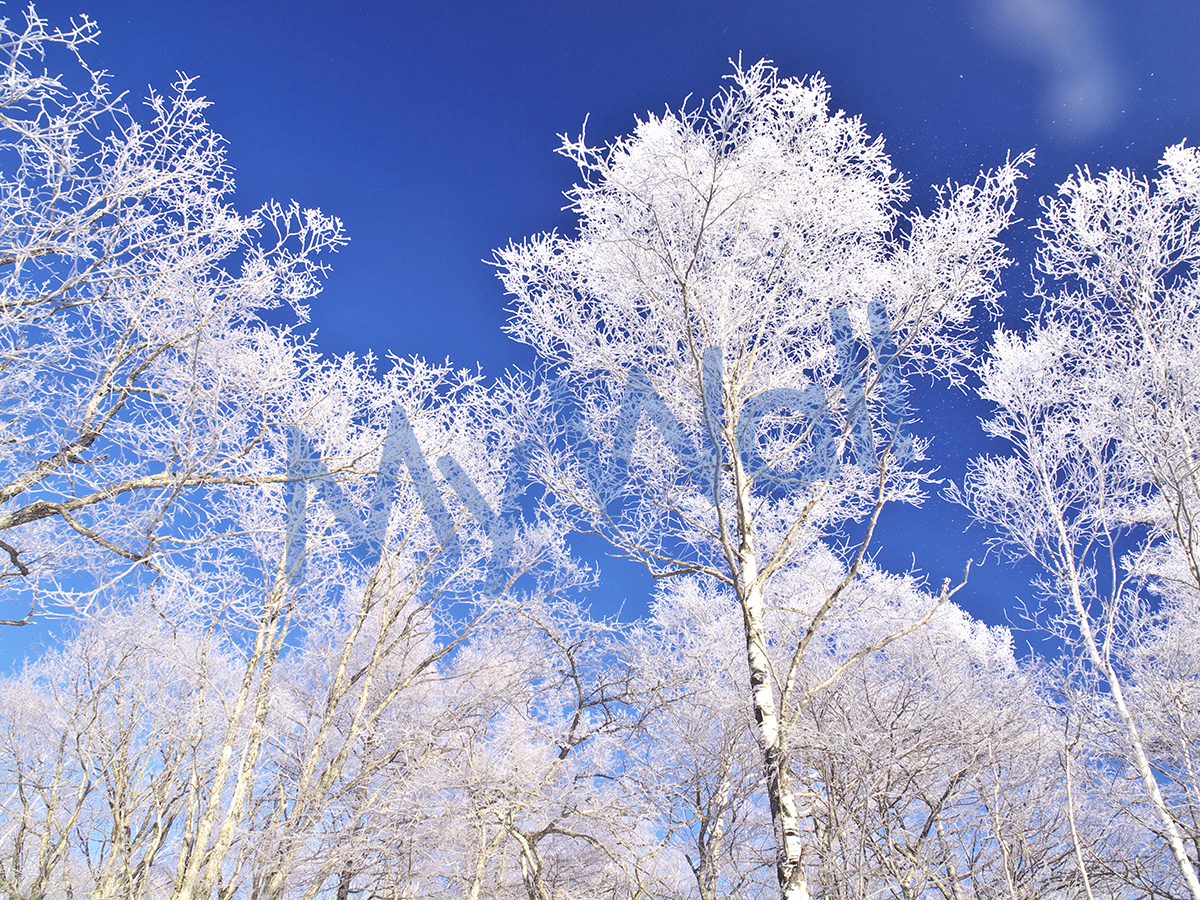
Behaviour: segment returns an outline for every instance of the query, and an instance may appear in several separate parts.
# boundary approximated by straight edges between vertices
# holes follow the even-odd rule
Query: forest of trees
[[[51,898],[529,898],[769,898],[1193,898],[1200,894],[1200,312],[1200,150],[1169,147],[1155,176],[1081,170],[1041,203],[1036,315],[1021,328],[978,337],[1001,301],[1017,192],[1031,159],[1017,156],[914,213],[902,178],[858,119],[830,111],[824,82],[783,78],[768,64],[739,67],[712,101],[644,119],[631,134],[601,147],[565,137],[559,151],[578,165],[572,234],[545,233],[496,251],[495,266],[513,307],[508,331],[538,353],[537,370],[496,379],[413,358],[327,358],[302,328],[343,226],[321,212],[270,202],[248,216],[233,210],[231,168],[188,80],[133,112],[82,59],[97,33],[88,21],[61,30],[32,14],[0,29],[0,542],[7,629],[49,615],[68,621],[62,641],[0,680],[0,895],[16,900]],[[952,601],[971,565],[935,586],[874,564],[871,540],[882,509],[939,491],[987,528],[997,551],[1041,566],[1033,626],[1053,637],[1054,655],[1017,659],[1009,631],[975,622]],[[984,428],[1006,448],[939,488],[908,382],[918,375],[940,387],[977,384],[993,411]],[[570,554],[569,536],[594,532],[657,576],[649,615],[631,622],[593,616],[597,574]],[[67,62],[63,77],[43,74],[48,57]]]

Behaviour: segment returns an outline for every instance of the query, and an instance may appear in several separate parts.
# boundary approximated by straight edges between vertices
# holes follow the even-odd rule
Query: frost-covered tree
[[[515,431],[494,416],[475,376],[399,359],[382,375],[373,359],[322,359],[310,342],[262,320],[261,313],[289,303],[300,319],[324,272],[319,254],[343,243],[340,223],[319,213],[269,204],[248,217],[235,212],[223,146],[186,81],[170,99],[153,94],[143,123],[75,56],[97,33],[88,21],[67,32],[54,31],[30,9],[23,32],[1,28],[0,139],[0,404],[4,422],[0,453],[0,544],[10,596],[62,602],[111,624],[138,610],[144,639],[113,649],[100,624],[88,624],[64,651],[71,663],[27,672],[28,696],[59,713],[49,725],[12,706],[2,851],[5,885],[14,895],[37,896],[48,884],[81,894],[202,898],[248,892],[263,898],[341,889],[377,863],[376,818],[389,812],[383,777],[411,748],[380,740],[425,701],[461,643],[522,596],[539,598],[580,580],[552,521],[523,525],[512,508]],[[70,73],[57,79],[33,71],[42,56]],[[457,478],[436,480],[429,466],[440,463]],[[222,678],[209,677],[200,659],[220,663]]]
[[[775,884],[774,843],[769,811],[764,804],[751,715],[745,704],[746,673],[738,649],[744,643],[741,613],[727,586],[695,576],[660,582],[649,616],[632,630],[629,649],[645,691],[645,741],[638,776],[631,781],[645,798],[646,814],[654,830],[665,836],[659,856],[661,868],[675,873],[677,894],[663,890],[663,896],[698,897],[702,900],[770,894]]]
[[[190,816],[189,789],[208,782],[216,763],[226,716],[222,697],[236,692],[238,671],[228,648],[215,645],[194,629],[170,630],[148,605],[119,614],[85,621],[75,636],[0,683],[0,823],[0,888],[7,897],[56,897],[72,890],[94,896],[149,897],[170,889],[163,873],[177,859],[179,838]]]
[[[775,831],[779,890],[790,899],[809,895],[787,720],[807,696],[795,675],[823,622],[858,573],[877,517],[886,502],[918,497],[923,444],[909,433],[903,378],[918,371],[956,381],[970,355],[970,317],[999,296],[995,280],[1006,259],[997,237],[1010,220],[1020,166],[1012,162],[974,184],[939,190],[931,213],[904,215],[907,187],[857,119],[830,111],[824,82],[781,79],[770,65],[735,70],[731,85],[707,105],[649,117],[629,136],[600,147],[565,138],[560,151],[579,165],[582,181],[569,194],[579,219],[577,238],[548,233],[496,253],[501,279],[515,301],[510,333],[533,346],[561,380],[545,390],[549,404],[517,400],[536,442],[534,470],[556,498],[622,552],[647,564],[654,574],[701,573],[732,587],[742,611],[752,708]],[[853,520],[865,522],[842,576],[830,583],[781,668],[770,660],[764,612],[775,602],[771,580],[817,538]],[[642,406],[659,428],[659,438],[638,427]],[[574,408],[556,416],[565,395]],[[870,648],[851,651],[848,664]]]
[[[655,840],[638,793],[625,789],[641,745],[639,705],[634,676],[623,651],[623,630],[612,623],[596,622],[574,603],[529,602],[474,641],[457,657],[451,670],[480,674],[458,681],[453,704],[460,745],[443,759],[442,781],[430,784],[447,812],[437,839],[426,847],[431,856],[457,856],[446,894],[465,897],[510,896],[536,900],[653,894],[654,869],[646,864]]]
[[[805,710],[795,731],[801,765],[814,769],[814,789],[809,799],[823,895],[833,897],[889,896],[962,898],[1074,896],[1081,878],[1072,860],[1060,766],[1061,728],[1035,678],[1036,666],[1025,670],[1016,663],[1006,629],[989,629],[947,603],[925,627],[875,654],[819,695]],[[897,579],[874,572],[869,588],[854,599],[867,609],[841,622],[839,641],[859,641],[890,626],[878,613],[891,605],[924,608],[929,599]],[[836,648],[824,648],[813,664],[826,669],[836,664]]]
[[[1038,265],[1047,280],[1037,287],[1043,303],[1036,320],[1023,335],[1000,331],[982,368],[983,396],[998,406],[986,429],[1012,446],[1009,456],[976,460],[956,498],[997,531],[1003,548],[1041,563],[1051,610],[1047,624],[1075,650],[1105,695],[1097,704],[1116,727],[1111,752],[1141,782],[1148,829],[1166,843],[1187,893],[1200,899],[1197,877],[1195,740],[1195,696],[1187,688],[1196,663],[1179,644],[1200,593],[1195,523],[1200,512],[1200,358],[1197,344],[1200,322],[1200,152],[1180,145],[1168,149],[1153,182],[1117,170],[1096,176],[1082,169],[1043,204]]]
[[[259,467],[266,432],[286,425],[297,379],[318,364],[316,352],[283,329],[265,324],[260,315],[286,304],[303,320],[305,302],[317,293],[325,267],[320,255],[344,243],[340,222],[316,211],[269,202],[247,216],[232,208],[233,179],[221,139],[204,120],[205,102],[185,79],[167,96],[152,93],[142,113],[131,110],[80,57],[99,32],[86,17],[63,31],[53,28],[30,7],[23,28],[0,22],[0,480],[0,574],[9,596],[36,612],[37,604],[87,606],[98,587],[133,572],[153,572],[176,551],[192,549],[223,527],[209,516],[208,492],[215,487],[259,484],[273,476]]]
[[[1077,897],[1085,895],[1075,847],[1085,855],[1093,896],[1129,896],[1129,890],[1111,866],[1097,864],[1095,856],[1127,851],[1128,818],[1110,803],[1078,802],[1072,814],[1063,775],[1064,717],[1059,713],[1037,665],[1018,665],[1007,629],[985,627],[952,604],[943,604],[927,625],[864,659],[794,711],[789,721],[794,769],[801,774],[800,820],[814,893],[827,897],[893,896],[903,898]],[[731,656],[743,641],[740,608],[728,587],[694,576],[662,583],[650,615],[630,636],[644,672],[658,677],[644,731],[648,741],[640,777],[660,792],[644,805],[662,842],[659,869],[692,876],[690,890],[676,874],[674,894],[660,881],[660,896],[753,897],[771,891],[775,880],[771,820],[752,753],[754,724],[742,702],[747,675]],[[932,598],[911,580],[869,570],[850,588],[803,664],[797,680],[811,688],[841,668],[848,652],[890,634],[928,609]],[[821,582],[834,578],[842,565],[825,549],[801,559],[776,582],[777,603],[767,612],[780,666],[813,606],[822,602]],[[1083,793],[1076,769],[1076,800]]]
[[[396,848],[445,864],[444,838],[469,819],[464,806],[447,802],[441,815],[430,815],[451,789],[426,771],[459,764],[458,754],[480,750],[486,736],[472,733],[466,706],[519,706],[523,725],[566,733],[565,741],[582,743],[599,731],[588,722],[571,731],[571,709],[590,717],[604,704],[571,694],[572,680],[555,690],[557,657],[514,654],[509,679],[497,677],[502,661],[460,651],[510,621],[515,646],[528,639],[514,620],[587,577],[565,554],[560,532],[545,521],[514,528],[502,585],[492,590],[494,539],[445,485],[439,493],[455,540],[444,544],[426,510],[434,503],[415,475],[399,479],[382,501],[378,492],[397,404],[404,409],[415,440],[434,457],[452,456],[490,506],[501,509],[508,479],[505,426],[488,419],[490,406],[471,379],[417,363],[399,364],[383,379],[348,359],[309,384],[310,448],[339,467],[344,475],[214,494],[214,515],[233,526],[195,555],[191,566],[174,565],[135,597],[119,593],[62,649],[3,686],[0,827],[0,875],[15,896],[33,896],[48,883],[99,896],[198,898],[244,895],[266,898],[331,895],[386,872],[418,885],[430,869],[396,870]],[[570,803],[571,789],[549,789],[556,767],[539,768],[559,747],[518,730],[514,755],[536,761],[527,789],[537,801],[529,816],[553,815],[554,802]],[[345,520],[347,511],[366,524],[382,510],[381,546],[367,554]],[[304,518],[304,565],[297,565],[289,516]],[[546,859],[561,832],[543,825],[541,857]],[[286,467],[287,435],[276,435],[277,469]],[[31,716],[40,705],[52,713],[47,723]],[[417,796],[426,819],[411,825]],[[286,487],[307,496],[301,512]],[[525,823],[510,816],[506,837]],[[545,625],[569,630],[565,616]]]
[[[491,403],[472,377],[417,362],[398,363],[383,377],[346,359],[322,380],[312,379],[307,394],[309,450],[344,474],[298,481],[288,493],[270,485],[259,490],[256,506],[246,507],[246,491],[230,499],[225,516],[244,525],[221,548],[226,558],[179,574],[170,594],[155,587],[165,615],[213,624],[244,660],[221,754],[174,882],[176,898],[206,898],[238,876],[260,898],[319,892],[330,879],[351,879],[370,869],[391,791],[388,774],[409,751],[387,739],[427,694],[434,709],[419,712],[419,721],[438,715],[439,693],[429,685],[453,677],[448,664],[471,636],[516,607],[576,586],[587,576],[567,556],[560,529],[547,519],[528,524],[506,517],[512,528],[504,548],[482,505],[505,517],[517,457],[513,428],[491,416]],[[474,490],[461,498],[444,483],[431,483],[420,459],[427,455],[469,478]],[[418,455],[389,458],[392,438],[406,427]],[[305,529],[303,566],[295,558],[297,518]],[[282,435],[275,448],[281,456],[290,451]]]

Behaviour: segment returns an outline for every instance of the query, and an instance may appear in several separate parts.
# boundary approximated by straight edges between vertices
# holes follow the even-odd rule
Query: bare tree
[[[51,651],[3,684],[0,717],[3,730],[3,797],[2,890],[10,897],[60,896],[64,887],[99,897],[138,897],[157,894],[170,887],[163,865],[174,855],[189,812],[189,792],[211,775],[224,713],[215,698],[235,685],[236,671],[229,656],[191,630],[170,630],[147,604],[121,614],[85,622],[79,633],[58,650]]]
[[[819,874],[828,896],[855,897],[882,894],[904,898],[1029,897],[1072,896],[1080,875],[1072,866],[1059,760],[1062,743],[1057,717],[1038,683],[1037,666],[1018,667],[1007,632],[973,622],[956,607],[947,604],[926,627],[881,651],[817,698],[806,711],[797,733],[801,762],[819,772],[812,813],[822,865]],[[921,606],[920,595],[901,590],[891,602]],[[870,615],[844,623],[845,629],[875,628]]]
[[[1122,737],[1120,758],[1136,773],[1153,817],[1152,829],[1169,850],[1188,893],[1200,899],[1195,860],[1189,853],[1180,809],[1163,792],[1184,770],[1158,755],[1146,732],[1155,714],[1143,659],[1156,635],[1156,615],[1193,607],[1200,588],[1194,527],[1198,494],[1197,335],[1200,311],[1196,264],[1200,257],[1200,153],[1182,145],[1168,149],[1154,183],[1115,170],[1097,177],[1083,169],[1042,205],[1040,270],[1052,280],[1039,287],[1044,307],[1026,335],[999,332],[983,368],[983,396],[998,405],[987,431],[1011,444],[1010,456],[977,460],[956,498],[998,531],[1000,546],[1038,561],[1046,572],[1045,592],[1053,604],[1048,624],[1095,672]],[[1170,598],[1161,611],[1155,590]],[[1175,774],[1163,780],[1164,766]]]
[[[968,186],[940,190],[932,214],[900,217],[906,187],[858,120],[829,112],[825,83],[784,80],[762,63],[733,72],[732,85],[705,106],[648,118],[630,135],[601,148],[565,138],[560,151],[579,165],[583,180],[570,194],[579,219],[579,238],[545,235],[497,252],[501,278],[515,300],[510,332],[534,346],[563,379],[558,386],[576,408],[566,424],[551,411],[529,425],[531,439],[542,443],[534,469],[562,504],[657,576],[699,572],[732,587],[742,607],[752,709],[776,835],[778,884],[782,897],[807,897],[805,850],[792,778],[790,737],[780,713],[805,701],[794,677],[816,633],[858,573],[883,504],[919,496],[921,443],[909,435],[902,377],[915,371],[957,379],[970,352],[969,323],[974,307],[997,299],[995,277],[1006,261],[997,237],[1010,220],[1020,160]],[[774,602],[771,581],[816,538],[852,520],[866,521],[844,574],[828,588],[782,670],[771,662],[764,613]],[[637,439],[642,408],[661,430],[661,439]],[[520,399],[518,410],[546,409]]]
[[[444,487],[439,491],[455,540],[444,542],[427,510],[433,501],[411,471],[378,497],[387,439],[396,424],[395,403],[403,403],[416,441],[434,456],[453,456],[485,501],[503,513],[512,430],[489,419],[489,405],[472,380],[415,362],[398,365],[383,379],[349,362],[312,381],[304,402],[316,417],[309,446],[343,473],[337,479],[312,477],[294,483],[308,500],[299,513],[289,484],[269,484],[211,493],[213,519],[230,525],[185,556],[180,553],[136,599],[118,593],[110,600],[118,610],[137,605],[145,635],[121,642],[119,613],[89,616],[87,629],[61,654],[70,665],[41,664],[38,677],[63,711],[49,728],[33,727],[28,712],[7,721],[13,765],[3,816],[13,891],[25,891],[34,876],[98,896],[204,898],[249,892],[264,899],[345,890],[390,859],[398,838],[397,801],[423,759],[430,765],[452,753],[454,741],[431,744],[421,728],[452,718],[457,685],[468,680],[483,694],[506,687],[456,657],[476,635],[589,577],[567,557],[560,530],[547,521],[515,525],[498,592],[493,587],[494,536]],[[345,522],[347,509],[363,523],[382,512],[379,552],[365,554]],[[305,524],[303,568],[293,555],[296,516]],[[287,435],[274,435],[266,447],[286,455]],[[499,702],[548,702],[526,693]],[[583,698],[581,715],[600,707]],[[596,731],[581,727],[575,743]]]
[[[659,582],[649,618],[633,627],[630,650],[648,701],[642,760],[630,787],[643,793],[646,814],[655,831],[663,835],[658,864],[666,871],[690,874],[690,890],[678,887],[678,895],[663,891],[663,896],[698,896],[703,900],[760,895],[774,889],[774,836],[761,789],[761,766],[757,764],[753,720],[745,706],[746,674],[737,649],[743,642],[742,615],[730,590],[718,582],[694,576]]]
[[[345,242],[339,221],[299,206],[267,203],[251,215],[238,215],[231,206],[233,182],[221,139],[204,120],[205,102],[184,78],[169,96],[151,94],[144,116],[131,112],[79,55],[99,32],[86,17],[64,30],[53,29],[29,7],[22,30],[0,25],[0,144],[8,170],[0,181],[0,478],[0,547],[9,597],[22,597],[32,614],[43,604],[86,605],[108,581],[157,567],[157,559],[207,531],[207,487],[259,483],[270,475],[255,467],[266,430],[288,423],[281,410],[292,398],[295,379],[319,364],[315,352],[284,329],[265,326],[260,314],[286,303],[303,319],[303,303],[317,293],[325,267],[319,256]],[[62,76],[36,73],[36,61],[67,68]]]

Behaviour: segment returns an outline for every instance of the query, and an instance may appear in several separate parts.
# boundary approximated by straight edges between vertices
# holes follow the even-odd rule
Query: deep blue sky
[[[832,85],[834,106],[862,116],[870,132],[884,135],[896,166],[911,178],[915,203],[928,206],[930,184],[971,179],[1012,152],[1037,149],[1037,167],[1024,188],[1023,216],[1036,217],[1036,199],[1080,166],[1130,168],[1151,174],[1166,144],[1200,139],[1200,2],[1194,0],[964,0],[927,3],[890,0],[812,0],[528,2],[226,2],[55,0],[36,5],[54,23],[85,12],[100,24],[102,39],[85,57],[135,98],[152,85],[164,91],[178,71],[197,76],[215,128],[227,138],[238,181],[237,205],[247,211],[268,198],[293,199],[341,217],[351,237],[311,315],[324,351],[414,354],[480,367],[488,375],[531,363],[531,352],[502,335],[506,301],[486,260],[497,246],[539,231],[571,226],[561,207],[575,170],[552,152],[559,132],[577,133],[586,115],[594,142],[629,131],[637,114],[715,93],[732,57],[773,59],[787,77],[821,72]],[[885,512],[880,561],[894,568],[915,564],[934,580],[959,575],[967,557],[982,558],[982,533],[934,497],[922,509]],[[977,421],[982,408],[938,390],[917,400],[943,476],[960,479],[967,457],[988,448]],[[988,622],[1001,622],[1015,595],[1030,597],[1026,571],[992,563],[976,571],[962,602]],[[627,616],[644,610],[645,582],[610,564],[606,605],[628,595]],[[1011,270],[1009,318],[1019,322],[1028,276],[1028,242],[1021,225],[1013,238],[1022,265]],[[4,14],[17,19],[22,7],[10,3]]]

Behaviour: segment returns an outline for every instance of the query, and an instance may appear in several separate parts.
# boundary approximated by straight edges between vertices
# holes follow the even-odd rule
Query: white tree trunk
[[[1082,595],[1081,576],[1075,561],[1072,543],[1067,532],[1064,515],[1054,499],[1051,489],[1043,476],[1042,483],[1043,496],[1053,516],[1062,551],[1066,579],[1077,627],[1089,659],[1108,684],[1112,701],[1126,734],[1134,765],[1142,781],[1146,795],[1163,829],[1163,835],[1193,900],[1200,900],[1200,881],[1190,860],[1177,824],[1160,790],[1144,747],[1139,728],[1126,702],[1122,681],[1100,648]]]
[[[224,858],[232,843],[236,827],[243,817],[260,749],[264,738],[273,665],[287,636],[290,622],[285,611],[287,582],[281,571],[264,607],[253,651],[247,659],[239,692],[234,701],[218,762],[209,786],[208,807],[198,825],[196,834],[178,878],[171,900],[202,900],[210,896],[220,876]],[[243,750],[228,805],[222,803],[225,785],[233,767],[233,755],[240,744]],[[252,697],[255,703],[248,735],[242,736],[242,718]],[[208,847],[215,830],[214,846]]]
[[[783,900],[809,900],[809,892],[803,863],[804,847],[800,829],[800,817],[790,781],[790,763],[785,732],[775,701],[772,668],[767,652],[763,593],[753,536],[752,501],[748,480],[741,477],[740,460],[734,461],[738,508],[737,593],[743,614],[752,704],[758,728],[757,735],[762,756],[769,804],[776,837],[777,875]]]

